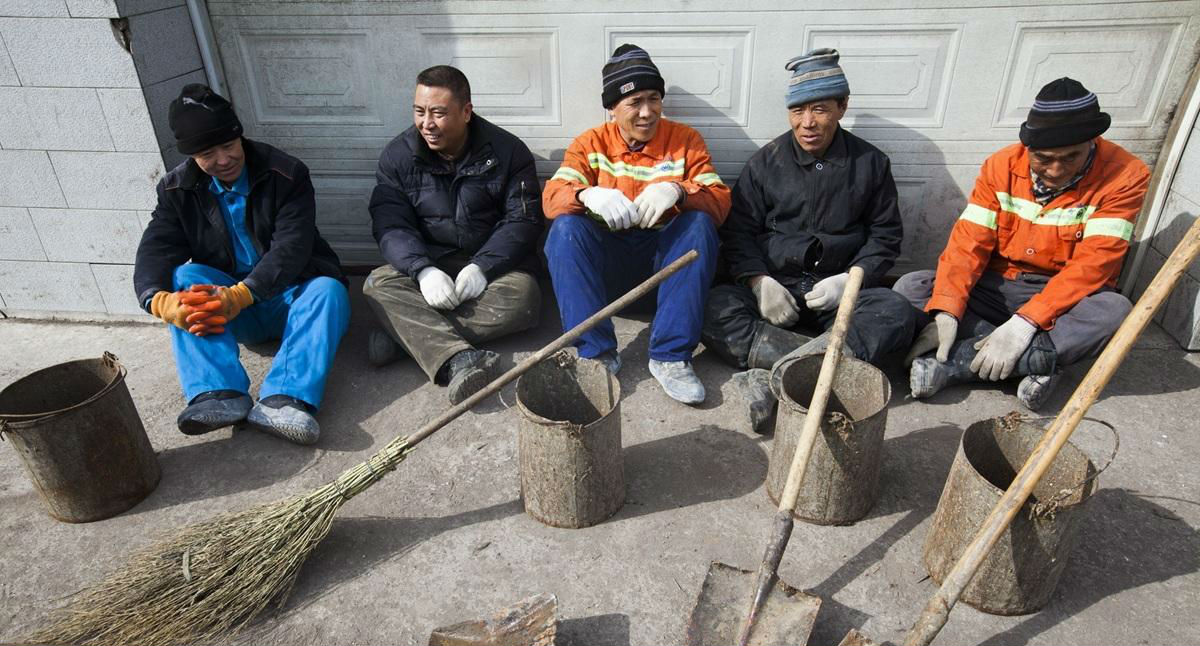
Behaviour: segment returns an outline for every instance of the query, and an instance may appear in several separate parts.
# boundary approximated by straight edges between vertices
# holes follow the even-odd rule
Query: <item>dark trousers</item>
[[[663,282],[657,290],[657,307],[651,327],[649,357],[658,361],[690,361],[699,340],[704,311],[704,300],[714,275],[718,241],[715,227],[708,215],[699,211],[686,211],[671,219],[662,230],[638,229],[614,232],[582,215],[561,215],[554,219],[545,246],[546,254],[564,330],[569,330],[663,267],[693,249],[699,250],[699,257]],[[607,319],[582,335],[576,343],[580,356],[590,358],[618,348],[613,323]]]
[[[845,343],[857,358],[878,365],[889,353],[909,348],[915,333],[919,312],[897,293],[885,288],[868,288],[860,291]],[[748,356],[756,334],[765,321],[759,311],[757,301],[751,288],[737,284],[725,284],[714,288],[709,295],[703,332],[704,345],[727,362],[739,368],[746,368]],[[802,334],[818,333],[832,328],[837,310],[814,311],[804,307],[804,294],[799,289],[785,285],[800,306],[800,321],[792,329]]]
[[[1064,366],[1098,355],[1132,308],[1130,301],[1116,291],[1105,288],[1086,297],[1059,318],[1048,334],[1055,347],[1058,364]],[[983,273],[970,293],[967,308],[958,327],[957,339],[966,339],[985,335],[1007,320],[1021,307],[1044,289],[1050,277],[1034,274],[1024,274],[1011,281],[997,273],[988,271]],[[903,275],[893,288],[921,311],[931,297],[936,274],[935,270],[922,270]],[[926,315],[922,315],[925,322],[932,320]]]
[[[512,271],[491,280],[482,294],[452,310],[438,310],[427,304],[416,280],[385,264],[374,270],[366,279],[363,289],[365,297],[385,331],[412,356],[431,381],[443,364],[455,354],[481,342],[533,328],[540,319],[540,290],[534,277],[524,271]],[[437,261],[437,267],[453,278],[470,260],[463,254],[455,254]]]

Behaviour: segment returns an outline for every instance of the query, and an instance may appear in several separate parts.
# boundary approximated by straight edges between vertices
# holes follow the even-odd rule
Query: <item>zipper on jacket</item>
[[[520,184],[521,194],[521,199],[523,215],[526,218],[528,218],[525,190],[526,190],[526,184],[523,179]]]

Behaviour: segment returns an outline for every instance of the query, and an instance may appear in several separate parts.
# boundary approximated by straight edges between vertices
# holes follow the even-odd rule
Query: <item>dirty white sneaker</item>
[[[725,403],[732,403],[735,416],[735,429],[744,432],[765,433],[771,430],[768,421],[775,412],[778,403],[770,388],[770,371],[763,369],[751,369],[733,374],[723,389]]]
[[[619,354],[614,351],[607,351],[591,359],[601,362],[612,375],[617,375],[622,367],[622,363]]]
[[[1062,376],[1062,370],[1055,370],[1051,375],[1026,375],[1019,383],[1017,391],[1017,397],[1021,404],[1032,411],[1037,411],[1048,401]]]
[[[256,429],[300,445],[311,445],[317,441],[320,433],[319,424],[307,409],[307,405],[299,400],[283,395],[272,395],[255,404],[245,419],[250,426]]]
[[[660,384],[668,396],[682,403],[692,405],[701,403],[705,398],[705,388],[693,371],[690,361],[658,361],[650,358],[648,365],[650,372]]]
[[[913,398],[919,399],[929,397],[937,393],[949,383],[950,377],[949,367],[932,357],[922,357],[914,360],[910,369],[910,387]]]

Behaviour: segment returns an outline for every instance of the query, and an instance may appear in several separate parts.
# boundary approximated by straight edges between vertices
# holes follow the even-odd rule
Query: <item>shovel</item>
[[[711,564],[687,628],[687,645],[692,646],[726,646],[730,644],[763,646],[781,644],[806,644],[820,605],[820,599],[791,587],[778,579],[777,570],[793,528],[793,514],[813,446],[823,418],[864,273],[860,267],[852,267],[842,296],[825,355],[792,462],[784,491],[780,498],[775,524],[758,574],[716,562]]]
[[[1169,295],[1181,276],[1200,253],[1200,218],[1197,218],[1139,299],[1051,425],[960,557],[905,638],[904,646],[924,646],[930,644],[947,622],[950,612],[992,548],[1006,530],[1090,407],[1096,400],[1155,313]],[[868,646],[877,643],[855,630],[851,630],[841,642],[841,646]]]

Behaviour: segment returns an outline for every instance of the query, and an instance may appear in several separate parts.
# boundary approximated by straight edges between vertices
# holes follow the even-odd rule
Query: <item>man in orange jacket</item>
[[[1114,289],[1149,181],[1147,165],[1117,145],[1099,136],[1110,126],[1110,116],[1100,111],[1097,97],[1075,80],[1063,77],[1042,87],[1020,132],[1021,143],[1004,148],[986,160],[968,203],[957,221],[936,270],[905,274],[893,288],[932,316],[909,352],[911,390],[915,398],[929,397],[947,385],[969,381],[996,381],[1019,375],[1018,399],[1033,411],[1045,403],[1061,375],[1061,367],[1097,355],[1131,309],[1131,303]]]
[[[715,171],[703,139],[693,128],[661,118],[665,82],[647,53],[640,48],[628,44],[618,47],[603,69],[602,102],[613,120],[583,133],[568,146],[563,163],[543,190],[543,212],[553,220],[545,250],[564,329],[569,329],[602,308],[604,304],[694,248],[701,257],[665,281],[658,290],[657,309],[651,327],[648,368],[670,397],[686,404],[702,403],[706,391],[690,366],[693,351],[699,343],[705,300],[714,274],[718,243],[716,228],[724,221],[730,206],[730,192]],[[576,346],[581,357],[601,360],[615,374],[621,366],[613,324],[606,320],[581,337]]]

